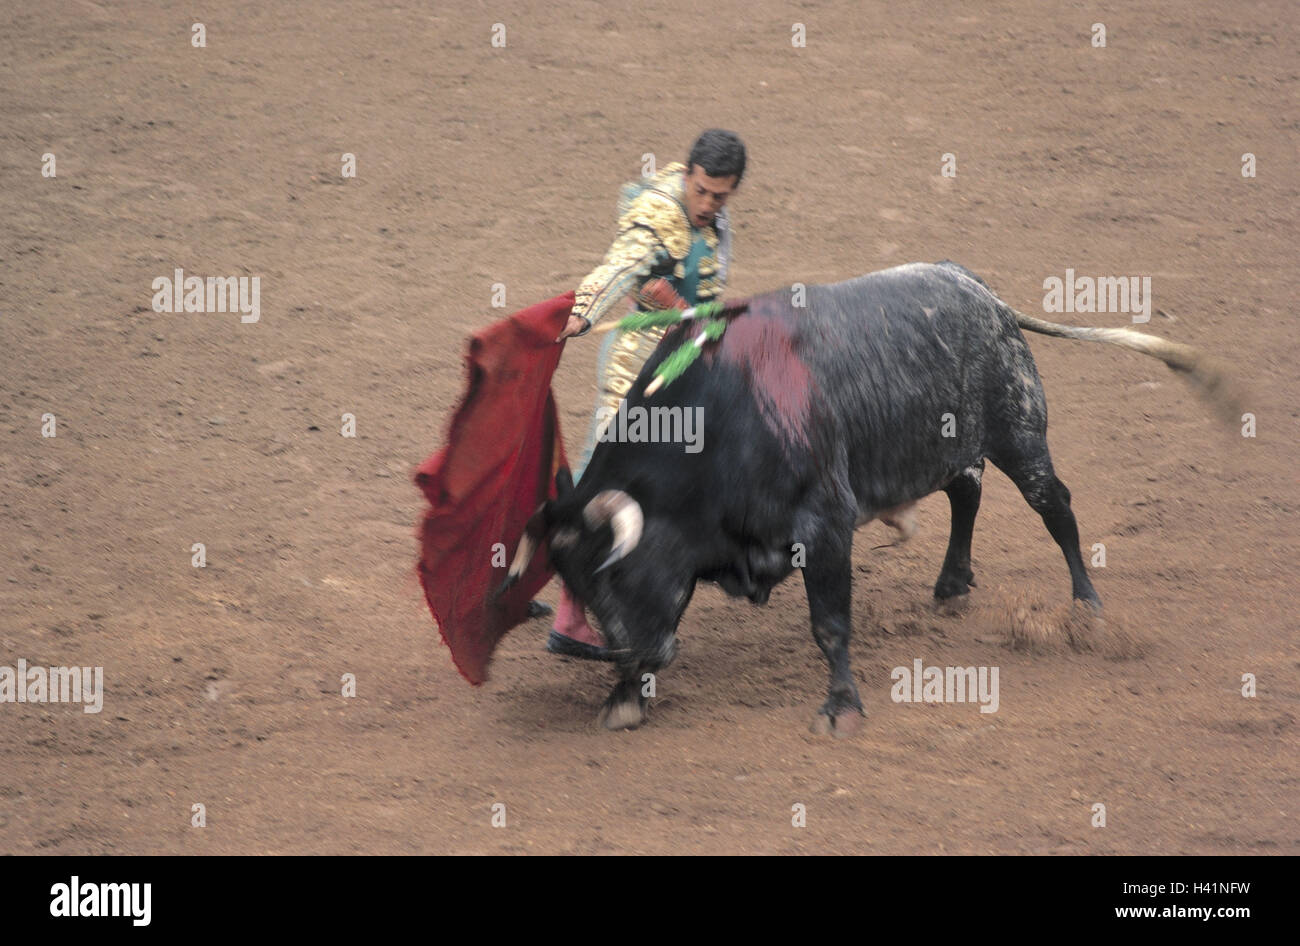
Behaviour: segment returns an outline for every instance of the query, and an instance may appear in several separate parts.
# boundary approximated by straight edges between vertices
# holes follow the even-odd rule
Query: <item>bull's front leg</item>
[[[669,629],[645,637],[629,636],[622,623],[616,621],[605,628],[619,678],[597,716],[601,725],[610,730],[634,729],[647,721],[649,698],[653,691],[651,684],[654,675],[674,661],[678,650],[678,643],[674,628],[690,597],[689,591],[676,596],[678,608],[675,618],[663,624]]]
[[[865,714],[852,674],[848,649],[851,635],[851,605],[852,583],[851,544],[852,532],[823,539],[809,545],[807,562],[803,569],[805,588],[809,603],[813,636],[829,663],[829,696],[813,720],[812,731],[819,734],[829,733],[837,737],[847,736],[858,729]]]
[[[619,665],[620,678],[605,701],[597,719],[604,728],[611,730],[634,729],[646,721],[649,699],[644,695],[646,674],[650,672],[642,665]]]

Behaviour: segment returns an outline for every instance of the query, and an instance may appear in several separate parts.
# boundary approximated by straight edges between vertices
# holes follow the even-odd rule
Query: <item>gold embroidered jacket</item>
[[[693,228],[684,207],[685,166],[679,162],[666,165],[622,210],[618,223],[618,235],[601,263],[578,287],[572,312],[594,324],[620,300],[654,275],[667,278],[689,304],[708,301],[720,295],[726,280],[728,223],[725,213],[719,213],[717,227]],[[725,234],[721,254],[719,230]]]

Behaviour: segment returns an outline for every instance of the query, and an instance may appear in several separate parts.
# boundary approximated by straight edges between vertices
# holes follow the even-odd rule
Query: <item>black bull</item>
[[[673,660],[678,624],[699,579],[715,581],[730,593],[764,603],[771,588],[801,566],[814,637],[830,665],[829,693],[813,728],[837,733],[853,729],[864,714],[849,662],[852,539],[856,527],[875,518],[908,522],[912,503],[940,489],[948,493],[952,531],[934,592],[939,599],[965,594],[974,583],[970,555],[985,460],[990,460],[1014,482],[1063,552],[1071,577],[1073,597],[1099,610],[1101,603],[1084,566],[1068,488],[1056,477],[1046,440],[1047,414],[1044,391],[1021,328],[1064,337],[1110,342],[1160,358],[1210,389],[1220,380],[1191,348],[1127,330],[1065,327],[1024,316],[1001,302],[975,274],[949,262],[905,265],[832,285],[807,287],[804,307],[786,290],[755,297],[719,342],[679,379],[647,399],[643,392],[658,363],[687,336],[683,330],[670,331],[626,397],[626,408],[698,408],[703,421],[703,448],[689,453],[681,442],[602,441],[576,488],[562,469],[557,499],[536,510],[506,582],[521,574],[533,550],[549,540],[550,559],[572,592],[596,614],[620,676],[600,715],[606,728],[630,728],[644,721],[643,679]]]

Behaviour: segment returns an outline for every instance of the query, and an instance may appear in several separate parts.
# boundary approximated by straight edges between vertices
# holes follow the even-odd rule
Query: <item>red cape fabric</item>
[[[468,388],[451,421],[446,447],[420,465],[414,479],[430,504],[419,529],[421,548],[418,572],[427,601],[458,671],[474,686],[483,683],[494,648],[508,630],[526,619],[529,601],[550,579],[545,543],[537,551],[524,575],[506,594],[496,597],[527,521],[538,505],[555,494],[555,472],[567,463],[550,383],[564,346],[553,341],[563,329],[575,300],[573,291],[525,309],[474,334],[468,347]],[[492,547],[497,543],[504,545],[504,554]]]

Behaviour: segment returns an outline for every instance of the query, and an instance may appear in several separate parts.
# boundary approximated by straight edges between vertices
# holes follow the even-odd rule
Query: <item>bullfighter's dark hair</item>
[[[738,135],[731,131],[720,129],[707,129],[697,138],[691,149],[688,161],[688,170],[693,165],[699,165],[707,176],[714,177],[736,176],[737,186],[743,176],[746,164],[746,149]]]

